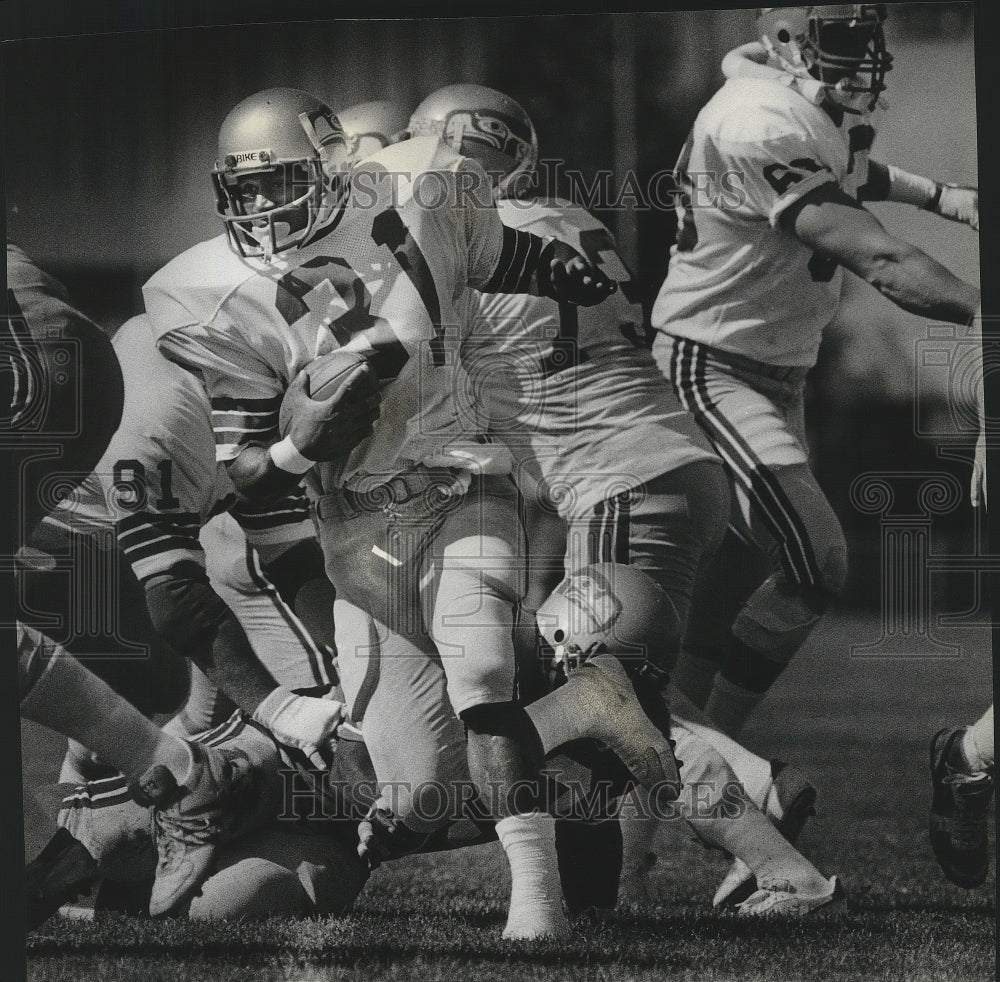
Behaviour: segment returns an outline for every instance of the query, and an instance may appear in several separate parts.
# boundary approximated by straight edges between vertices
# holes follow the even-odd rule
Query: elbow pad
[[[211,644],[224,624],[235,617],[229,608],[212,588],[204,570],[195,563],[182,563],[167,575],[153,578],[145,583],[147,605],[153,626],[179,653],[185,655]]]

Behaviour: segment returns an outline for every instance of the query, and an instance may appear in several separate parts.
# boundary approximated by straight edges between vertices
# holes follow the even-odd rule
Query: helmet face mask
[[[315,97],[296,89],[271,89],[245,99],[228,115],[219,132],[219,158],[212,173],[217,213],[223,221],[230,246],[242,257],[269,260],[275,253],[304,244],[337,204],[347,157],[343,132],[332,110]]]
[[[461,155],[477,161],[491,178],[496,197],[515,197],[526,192],[532,183],[538,159],[538,143],[534,125],[525,110],[514,100],[499,91],[484,86],[460,84],[443,87],[427,96],[411,116],[409,130],[412,136],[434,135]]]
[[[828,97],[849,111],[864,112],[874,109],[882,92],[886,91],[885,76],[892,66],[892,58],[886,47],[883,26],[886,15],[886,5],[882,3],[763,8],[758,21],[758,32],[771,57],[785,70],[800,76],[808,75],[826,86]]]

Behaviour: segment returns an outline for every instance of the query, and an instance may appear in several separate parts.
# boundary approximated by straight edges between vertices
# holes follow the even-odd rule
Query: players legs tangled
[[[30,927],[100,883],[97,904],[199,919],[343,913],[377,867],[410,854],[499,840],[511,874],[504,939],[566,938],[579,914],[644,901],[657,828],[676,821],[732,864],[711,900],[722,916],[800,918],[844,909],[845,887],[795,848],[818,794],[799,763],[762,759],[737,742],[743,727],[844,587],[849,559],[841,525],[810,470],[802,391],[848,268],[911,313],[969,324],[979,292],[882,227],[863,202],[901,201],[979,229],[976,190],[939,184],[869,157],[889,58],[883,34],[884,5],[763,8],[759,39],[726,56],[724,85],[699,114],[676,167],[680,228],[650,317],[608,229],[582,206],[537,193],[538,136],[527,112],[508,95],[473,83],[438,88],[413,109],[382,101],[339,110],[300,88],[270,88],[247,96],[221,122],[217,160],[204,165],[222,232],[174,257],[143,286],[143,309],[108,340],[18,248],[8,245],[12,443],[19,455],[18,649],[22,715],[68,737],[54,838],[26,867]],[[961,887],[980,886],[989,868],[986,831],[994,784],[992,710],[976,725],[943,729],[932,741],[931,844],[946,876]],[[79,338],[83,427],[67,427],[52,384],[51,338]],[[719,624],[720,546],[733,533],[747,551],[739,609]],[[52,624],[78,606],[113,611],[98,640],[53,636]],[[744,173],[739,205],[692,196],[691,173]],[[80,660],[124,645],[142,658]],[[56,504],[44,490],[58,477],[67,488]]]

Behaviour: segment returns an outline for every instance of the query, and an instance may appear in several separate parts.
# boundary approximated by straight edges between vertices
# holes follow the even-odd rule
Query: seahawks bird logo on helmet
[[[892,66],[892,58],[887,49],[883,29],[886,13],[886,3],[777,7],[763,7],[757,22],[759,36],[771,57],[785,70],[801,77],[809,76],[824,84],[831,99],[849,111],[864,112],[874,109],[886,88],[885,77]]]
[[[217,201],[217,213],[224,223],[230,246],[243,257],[259,257],[268,261],[275,253],[304,244],[339,202],[341,186],[339,176],[348,163],[344,132],[335,114],[325,103],[305,91],[291,88],[274,88],[258,92],[243,100],[228,114],[220,129],[218,158],[212,175]]]
[[[578,662],[592,655],[605,652],[636,660],[645,659],[650,648],[659,647],[679,634],[680,622],[676,609],[667,594],[644,572],[634,567],[612,563],[601,563],[587,566],[564,578],[537,611],[537,624],[542,636],[555,651],[557,661]]]
[[[497,197],[516,197],[530,182],[538,162],[538,143],[534,125],[526,112],[515,100],[494,89],[479,85],[459,84],[443,87],[428,95],[413,112],[408,126],[412,136],[435,135],[461,155],[476,160],[493,180]]]

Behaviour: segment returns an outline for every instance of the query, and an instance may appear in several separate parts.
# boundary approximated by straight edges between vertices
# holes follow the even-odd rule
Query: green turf
[[[714,915],[708,902],[726,867],[723,858],[696,845],[683,824],[671,823],[660,831],[656,845],[660,858],[649,879],[657,905],[623,911],[611,922],[580,924],[573,942],[511,946],[500,941],[507,879],[498,845],[410,859],[376,873],[351,916],[315,921],[277,921],[229,926],[110,918],[90,922],[52,920],[29,938],[29,978],[38,982],[193,980],[200,982],[408,979],[487,980],[760,980],[764,982],[812,982],[816,980],[981,980],[995,978],[995,873],[979,891],[964,891],[947,884],[937,869],[927,841],[927,743],[938,725],[974,719],[989,701],[990,669],[984,629],[947,631],[947,638],[962,645],[957,659],[877,659],[853,657],[852,646],[877,637],[877,622],[840,616],[825,624],[776,688],[760,720],[747,730],[746,741],[765,756],[780,755],[805,767],[820,788],[819,813],[807,827],[799,845],[825,873],[840,875],[851,902],[845,918],[781,924],[746,923]],[[50,778],[54,760],[31,760],[29,781]]]

